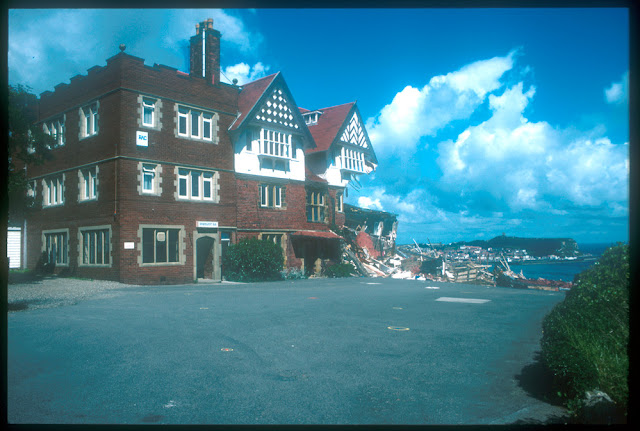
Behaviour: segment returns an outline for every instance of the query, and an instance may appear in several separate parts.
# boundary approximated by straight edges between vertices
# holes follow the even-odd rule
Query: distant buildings
[[[143,59],[121,52],[106,60],[106,66],[93,66],[86,75],[78,75],[40,96],[40,126],[58,141],[52,161],[43,165],[26,167],[32,193],[36,198],[36,209],[28,215],[23,233],[27,268],[33,268],[41,258],[56,263],[56,271],[80,276],[139,284],[184,283],[200,278],[221,280],[222,258],[227,247],[248,236],[272,241],[281,246],[285,256],[285,267],[312,270],[317,259],[340,259],[339,237],[329,227],[345,224],[344,201],[347,186],[353,179],[376,169],[377,160],[355,102],[314,110],[298,108],[281,72],[238,86],[220,82],[220,36],[211,19],[196,25],[196,33],[190,40],[190,70],[188,74],[164,65],[145,66]]]

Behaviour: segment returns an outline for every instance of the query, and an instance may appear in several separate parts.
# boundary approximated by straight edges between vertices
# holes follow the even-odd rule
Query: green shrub
[[[620,243],[606,251],[594,265],[576,276],[574,280],[574,287],[568,292],[564,301],[556,305],[543,321],[542,358],[554,375],[554,384],[570,408],[577,407],[587,390],[598,389],[608,394],[621,410],[626,411],[628,403],[628,379],[629,305],[629,246]]]
[[[242,240],[238,243],[229,247],[224,255],[223,263],[226,279],[232,281],[268,281],[281,279],[281,272],[284,260],[281,247],[270,241],[264,241],[253,238]]]
[[[325,276],[332,278],[337,278],[350,277],[356,274],[356,270],[351,263],[339,263],[341,264],[336,264],[329,266],[325,267]]]

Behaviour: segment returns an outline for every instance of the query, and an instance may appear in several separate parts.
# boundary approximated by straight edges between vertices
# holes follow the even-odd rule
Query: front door
[[[197,278],[210,279],[214,279],[214,254],[215,256],[214,248],[215,240],[208,236],[197,238],[196,243],[196,270]]]

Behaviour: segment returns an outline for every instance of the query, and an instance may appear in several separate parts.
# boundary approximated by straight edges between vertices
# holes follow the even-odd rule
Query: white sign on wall
[[[136,144],[137,146],[141,146],[148,147],[148,132],[138,131],[136,133]]]
[[[197,227],[200,228],[217,228],[218,226],[218,222],[216,221],[197,221]]]
[[[134,249],[135,247],[135,243],[133,242],[124,242],[124,249]]]

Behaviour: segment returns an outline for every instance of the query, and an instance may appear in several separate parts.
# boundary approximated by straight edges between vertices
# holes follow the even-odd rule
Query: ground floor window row
[[[100,226],[98,227],[87,227],[78,229],[78,266],[111,266],[112,259],[111,256],[111,228],[108,226]],[[42,251],[44,254],[46,263],[62,266],[69,266],[70,261],[69,256],[69,229],[42,231]]]

